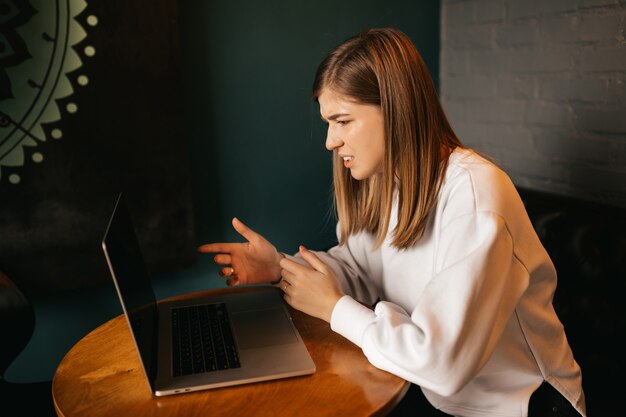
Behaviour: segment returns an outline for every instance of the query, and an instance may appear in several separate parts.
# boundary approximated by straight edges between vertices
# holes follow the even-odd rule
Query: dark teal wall
[[[325,133],[315,106],[309,100],[311,83],[318,64],[331,49],[346,38],[368,27],[394,26],[408,33],[420,50],[433,76],[438,73],[439,47],[439,1],[398,0],[376,1],[298,1],[187,0],[179,2],[181,15],[182,63],[189,106],[186,110],[191,151],[197,242],[238,239],[230,225],[231,216],[237,216],[285,251],[294,251],[300,243],[316,248],[326,248],[335,242],[334,230],[335,222],[331,208],[331,177],[330,154],[324,147]]]
[[[367,27],[395,26],[409,34],[420,50],[433,75],[438,74],[439,46],[439,1],[346,1],[342,2],[297,0],[290,1],[178,0],[179,10],[177,22],[180,33],[182,52],[180,70],[185,91],[180,110],[184,116],[179,129],[163,129],[172,124],[171,120],[152,119],[170,139],[164,144],[184,146],[189,141],[197,242],[237,238],[231,230],[230,218],[236,215],[264,234],[283,251],[295,251],[300,242],[316,249],[334,244],[334,220],[330,214],[331,189],[330,154],[324,147],[324,134],[317,110],[309,101],[311,83],[318,63],[336,44]],[[92,329],[122,312],[109,279],[103,287],[83,289],[49,297],[44,294],[34,300],[38,326],[29,344],[6,373],[7,380],[17,382],[51,380],[57,365],[72,345]],[[206,265],[211,259],[200,258],[203,262],[195,268],[165,273],[155,278],[157,298],[224,285],[216,271]],[[173,99],[165,93],[178,83],[159,80],[149,90],[151,94],[142,104],[136,92],[132,99],[119,98],[125,107],[160,107],[166,118]],[[121,21],[145,24],[155,30],[171,30],[161,23],[152,23],[155,17],[135,10]],[[182,197],[169,188],[161,187],[149,175],[150,187],[156,188],[169,203],[157,206],[162,214]],[[158,175],[171,180],[171,170],[188,168],[183,162],[180,167],[163,165]],[[171,58],[167,48],[161,44],[161,52],[153,51],[150,56]],[[166,65],[151,64],[149,69],[159,76]],[[157,168],[160,162],[147,151],[144,158]],[[119,66],[128,65],[128,59],[107,59]],[[132,55],[142,47],[119,50]],[[116,34],[115,24],[103,28]],[[179,220],[177,226],[182,231],[187,223]],[[162,233],[159,239],[168,240],[169,234]],[[146,37],[134,36],[136,43]],[[144,205],[152,201],[137,199]],[[107,112],[95,116],[107,118]],[[135,64],[134,73],[141,73]]]

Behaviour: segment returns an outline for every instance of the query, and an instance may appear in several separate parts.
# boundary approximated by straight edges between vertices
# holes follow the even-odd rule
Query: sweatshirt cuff
[[[331,320],[330,324],[332,330],[343,336],[358,346],[362,348],[362,342],[363,334],[367,326],[374,321],[376,316],[374,312],[370,309],[358,302],[348,295],[344,295],[336,304],[331,315]]]

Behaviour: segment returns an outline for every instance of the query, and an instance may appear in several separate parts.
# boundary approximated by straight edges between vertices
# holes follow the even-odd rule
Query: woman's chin
[[[368,178],[372,176],[366,173],[364,173],[361,171],[353,169],[351,169],[350,172],[353,179],[360,181]]]

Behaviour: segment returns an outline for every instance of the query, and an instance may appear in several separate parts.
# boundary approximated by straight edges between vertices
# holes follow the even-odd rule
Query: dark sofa
[[[589,416],[624,416],[624,408],[621,390],[626,380],[626,356],[620,343],[626,333],[626,209],[599,204],[553,194],[518,188],[534,227],[555,265],[558,275],[558,284],[554,300],[555,308],[564,325],[576,359],[581,366]]]

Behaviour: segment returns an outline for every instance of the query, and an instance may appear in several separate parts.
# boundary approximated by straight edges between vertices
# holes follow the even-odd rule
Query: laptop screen
[[[139,244],[128,206],[124,196],[120,193],[103,239],[102,245],[124,313],[128,319],[148,380],[152,383],[156,374],[156,365],[157,317],[156,300],[150,278]]]

